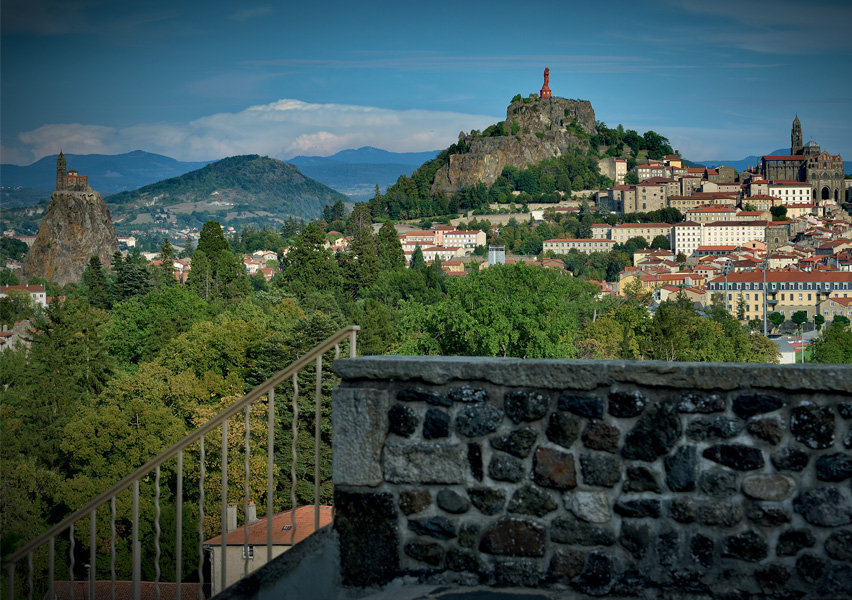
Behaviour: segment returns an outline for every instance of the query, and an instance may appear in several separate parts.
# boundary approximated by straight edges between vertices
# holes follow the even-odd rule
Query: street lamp
[[[761,265],[763,273],[763,335],[767,337],[767,293],[768,293],[766,281],[766,271],[769,262],[768,253]]]
[[[725,277],[725,307],[726,311],[730,313],[729,305],[728,282],[728,275],[732,269],[732,264],[729,259],[722,268],[722,271]]]

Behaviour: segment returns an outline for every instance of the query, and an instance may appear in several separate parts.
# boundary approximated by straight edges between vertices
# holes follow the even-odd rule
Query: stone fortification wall
[[[343,379],[333,398],[335,506],[344,585],[374,587],[405,576],[436,582],[566,588],[581,597],[698,598],[851,598],[852,589],[852,431],[852,372],[851,368],[416,357],[376,357],[335,361],[334,369]]]

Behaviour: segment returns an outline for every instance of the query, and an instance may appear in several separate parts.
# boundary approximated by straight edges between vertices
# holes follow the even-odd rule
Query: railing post
[[[319,527],[320,496],[321,438],[321,416],[322,394],[322,355],[318,355],[316,360],[315,417],[315,457],[314,480],[315,487],[314,494],[314,531],[318,531]]]
[[[267,468],[267,509],[266,513],[267,521],[267,562],[272,561],[272,535],[274,507],[273,498],[274,447],[275,406],[275,391],[274,386],[269,389],[267,397],[268,401],[268,424],[267,441],[268,445]]]
[[[221,556],[220,592],[226,588],[226,570],[227,566],[226,553],[226,540],[228,531],[227,524],[227,511],[228,507],[227,490],[228,476],[227,472],[228,468],[228,420],[222,422],[222,456],[221,479],[221,516],[222,522],[221,527],[222,537],[220,546]]]
[[[133,600],[141,600],[141,543],[139,539],[139,480],[133,481],[132,518],[132,588]]]
[[[183,449],[177,452],[176,512],[176,533],[175,548],[176,560],[175,571],[176,593],[176,600],[181,600],[182,564],[182,523],[183,517],[182,513],[183,495]]]
[[[88,583],[89,591],[89,598],[95,598],[96,563],[96,509],[92,509],[90,519],[90,554],[89,579]]]

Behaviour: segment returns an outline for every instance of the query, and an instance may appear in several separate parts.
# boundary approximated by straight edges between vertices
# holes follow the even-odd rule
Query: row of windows
[[[788,282],[776,284],[779,290],[850,290],[850,282],[846,282],[804,282],[792,283]],[[735,282],[730,282],[727,288],[735,290],[763,290],[763,282],[751,282],[747,283]],[[725,282],[716,282],[714,289],[719,290],[725,286]],[[769,282],[769,286],[774,285]]]

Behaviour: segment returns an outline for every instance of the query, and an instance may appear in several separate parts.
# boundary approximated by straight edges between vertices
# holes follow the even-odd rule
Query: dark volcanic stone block
[[[852,419],[852,403],[839,403],[837,406],[837,411],[841,418],[847,420]]]
[[[432,517],[428,519],[408,519],[408,528],[418,535],[426,535],[443,540],[448,540],[456,537],[456,529],[447,517]]]
[[[600,398],[593,396],[585,396],[568,393],[561,394],[558,400],[558,409],[568,411],[580,416],[595,419],[599,419],[603,417],[603,403]]]
[[[613,392],[608,395],[609,401],[609,414],[618,418],[629,418],[637,416],[642,413],[649,400],[639,392]]]
[[[811,524],[823,527],[833,527],[845,525],[852,523],[852,507],[846,497],[835,487],[813,488],[802,493],[793,500],[793,507],[796,512],[802,515],[805,520]]]
[[[665,566],[673,565],[676,563],[679,549],[679,535],[677,531],[669,529],[660,533],[657,540],[656,551],[659,564]]]
[[[580,457],[583,479],[583,483],[588,486],[613,487],[620,482],[622,473],[622,462],[615,457],[585,454]]]
[[[456,402],[471,403],[481,403],[488,402],[489,397],[487,392],[483,389],[478,389],[468,386],[462,386],[464,387],[450,389],[447,393],[448,398]]]
[[[511,513],[527,514],[542,517],[558,508],[557,504],[550,494],[538,487],[531,485],[526,485],[516,490],[509,502],[507,510]]]
[[[471,441],[468,445],[468,452],[467,454],[472,476],[478,481],[482,481],[484,473],[484,468],[481,448],[480,444]]]
[[[469,550],[463,550],[452,548],[446,553],[446,566],[449,570],[459,572],[479,573],[483,571],[484,567],[475,554]]]
[[[611,527],[594,525],[579,520],[569,513],[567,516],[554,518],[550,526],[551,538],[554,542],[583,546],[610,546],[615,543],[616,537]]]
[[[657,405],[642,416],[627,435],[622,450],[622,455],[627,459],[651,462],[671,451],[680,438],[682,433],[680,419],[672,404],[664,403]]]
[[[811,404],[791,408],[790,430],[794,438],[798,441],[813,449],[822,449],[831,447],[834,443],[834,411],[828,406],[819,407]]]
[[[442,563],[444,556],[444,550],[439,544],[433,543],[410,542],[404,545],[405,554],[414,559],[428,564],[436,567]]]
[[[825,542],[824,546],[827,554],[832,558],[839,561],[852,562],[852,531],[848,530],[840,530],[832,533]]]
[[[690,551],[693,560],[706,568],[713,567],[715,545],[713,539],[699,533],[694,535],[690,543]]]
[[[608,424],[602,421],[592,421],[587,426],[582,435],[583,444],[590,449],[603,451],[613,453],[617,452],[619,443],[620,431],[617,427]]]
[[[568,448],[574,443],[578,436],[580,421],[575,417],[562,413],[552,413],[549,419],[547,428],[545,432],[548,440],[563,447]]]
[[[564,582],[580,574],[587,558],[584,553],[576,550],[565,549],[555,551],[550,562],[548,574],[550,579],[560,582]]]
[[[447,437],[449,433],[450,415],[444,411],[437,409],[428,409],[425,415],[423,426],[423,439],[435,439]]]
[[[504,492],[500,490],[493,490],[489,488],[473,488],[468,490],[468,495],[473,505],[482,513],[486,515],[494,515],[502,512],[506,501],[506,497]]]
[[[698,506],[692,498],[686,497],[681,497],[673,500],[669,506],[669,514],[671,518],[680,523],[687,524],[697,521],[698,517]]]
[[[431,505],[431,496],[429,490],[408,490],[399,493],[399,506],[404,514],[409,515],[420,512]]]
[[[776,547],[776,556],[782,557],[787,556],[795,556],[801,549],[813,547],[816,542],[814,535],[808,530],[790,530],[780,533]]]
[[[485,530],[482,535],[479,546],[479,550],[488,554],[504,556],[531,557],[543,557],[545,552],[546,530],[542,525],[529,520],[512,517],[504,517]]]
[[[403,437],[408,437],[416,431],[419,422],[416,414],[411,408],[401,405],[395,405],[388,411],[388,428],[389,432]]]
[[[451,406],[453,401],[435,392],[432,392],[419,388],[400,390],[397,394],[397,399],[401,401],[412,402],[424,402],[438,406]]]
[[[759,469],[764,466],[764,460],[762,452],[757,448],[740,444],[718,444],[707,448],[703,451],[703,456],[708,459],[733,469],[741,471],[745,471]]]
[[[509,456],[495,456],[490,460],[488,474],[492,479],[500,481],[507,481],[516,483],[524,479],[525,474],[523,464],[520,460]]]
[[[796,562],[796,568],[801,578],[809,584],[813,584],[820,580],[826,572],[828,565],[827,560],[812,554],[806,553],[799,557]]]
[[[635,499],[637,500],[618,501],[613,508],[614,512],[626,518],[659,518],[661,513],[661,502],[657,499]]]
[[[544,417],[547,412],[550,402],[548,395],[546,393],[538,391],[515,391],[507,394],[504,400],[504,413],[515,423],[535,421]]]
[[[580,574],[572,584],[578,591],[594,596],[602,596],[607,594],[611,588],[613,583],[612,566],[612,561],[610,557],[603,553],[593,552],[587,559],[584,567]]]
[[[714,417],[696,419],[689,423],[686,430],[686,436],[690,439],[698,441],[703,441],[713,439],[729,439],[736,436],[742,431],[743,427],[742,422],[722,416],[716,416]]]
[[[418,535],[423,535],[437,538],[443,540],[455,538],[457,536],[454,525],[446,518],[441,516],[438,516],[427,519],[408,519],[408,528]]]
[[[722,502],[707,502],[699,507],[698,513],[701,524],[707,526],[713,526],[726,528],[731,527],[742,521],[744,516],[742,507],[737,504]]]
[[[336,512],[334,526],[338,532],[341,558],[341,574],[344,585],[356,587],[381,586],[389,582],[396,576],[399,569],[399,538],[396,513],[392,493],[365,494],[335,490],[335,508]],[[364,552],[364,548],[370,548],[370,552]]]
[[[783,400],[777,397],[765,394],[755,393],[757,394],[747,394],[741,395],[733,400],[732,405],[733,412],[742,419],[747,419],[755,415],[775,411],[783,406]]]
[[[753,420],[748,423],[747,429],[750,434],[767,442],[773,445],[777,445],[783,439],[784,431],[784,426],[782,420],[778,417]]]
[[[774,527],[791,522],[791,516],[787,509],[780,506],[763,505],[755,503],[749,507],[747,516],[750,521],[761,526]]]
[[[470,500],[455,490],[443,489],[437,493],[436,501],[437,505],[442,509],[453,514],[460,514],[466,512],[470,507]]]
[[[710,413],[721,412],[725,410],[725,399],[718,394],[702,395],[695,393],[687,393],[682,396],[678,406],[678,411],[682,413],[694,414],[695,413]]]
[[[501,436],[491,438],[491,444],[493,448],[520,458],[526,458],[531,452],[537,437],[537,431],[528,427],[515,430]]]
[[[753,531],[745,531],[745,532],[735,535],[725,537],[723,556],[735,558],[750,562],[758,562],[768,556],[768,545],[765,539],[759,534]]]
[[[621,532],[619,540],[620,544],[637,560],[641,560],[645,555],[651,544],[651,536],[649,527],[639,524],[631,522],[624,522],[621,528]]]
[[[459,529],[459,533],[458,542],[460,546],[467,548],[471,548],[475,546],[479,536],[480,528],[478,524],[474,523],[465,523]]]
[[[782,589],[786,585],[792,574],[791,569],[785,565],[779,564],[771,564],[757,568],[754,573],[756,580],[763,590],[771,592]]]
[[[818,457],[815,464],[816,468],[817,478],[823,481],[838,482],[852,477],[852,457],[847,453],[834,453],[836,454],[823,455]]]
[[[573,456],[554,449],[538,447],[534,456],[533,479],[535,483],[544,487],[567,490],[575,488],[577,484],[576,474]]]
[[[535,588],[539,585],[544,576],[536,562],[530,560],[520,559],[497,560],[493,572],[496,585],[501,586],[511,586],[521,588]]]
[[[721,498],[728,497],[735,493],[738,489],[738,479],[737,474],[729,470],[717,469],[713,469],[702,473],[700,477],[699,488],[702,492],[710,496]]]
[[[631,466],[627,468],[627,480],[623,487],[623,492],[646,492],[661,493],[662,489],[655,476],[649,469],[641,466]]]
[[[502,411],[489,404],[471,404],[464,407],[457,415],[455,424],[456,430],[459,434],[469,437],[476,437],[492,433],[498,428],[503,417]]]
[[[785,447],[776,452],[771,455],[771,462],[776,469],[783,471],[802,471],[809,463],[810,457],[807,452],[791,447]]]
[[[672,454],[666,457],[664,461],[666,472],[666,483],[670,490],[676,492],[687,492],[694,491],[696,487],[698,468],[697,452],[695,446],[681,446]]]

